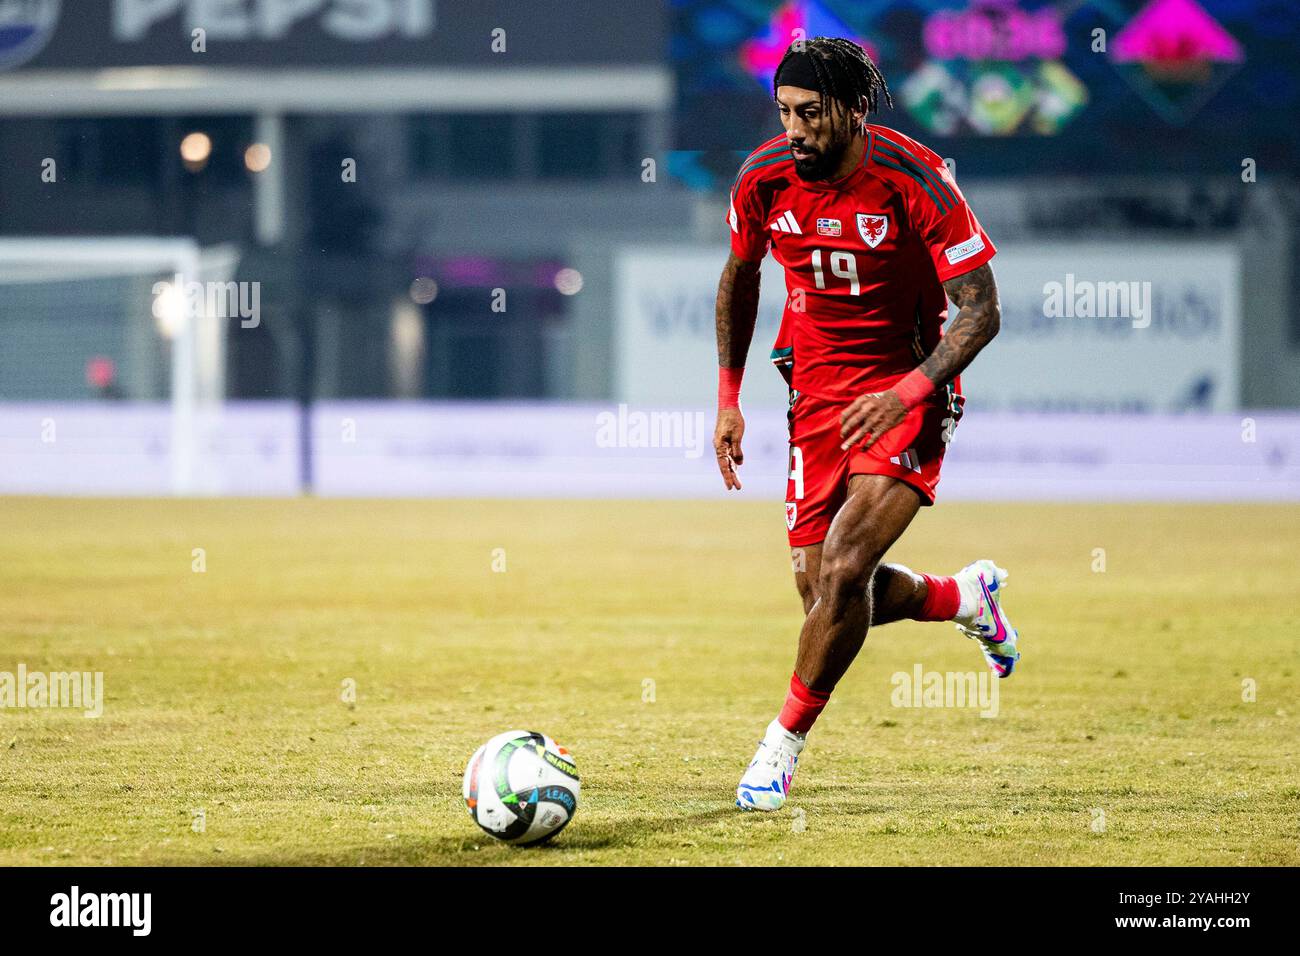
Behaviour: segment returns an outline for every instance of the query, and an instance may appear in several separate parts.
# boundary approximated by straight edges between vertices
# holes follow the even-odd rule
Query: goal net
[[[0,238],[0,402],[79,402],[117,400],[169,403],[171,414],[168,453],[173,494],[208,494],[220,490],[211,486],[211,470],[204,467],[206,420],[219,410],[224,397],[226,318],[206,313],[201,298],[182,294],[195,283],[226,282],[234,272],[238,256],[230,246],[204,252],[190,239],[77,238]]]

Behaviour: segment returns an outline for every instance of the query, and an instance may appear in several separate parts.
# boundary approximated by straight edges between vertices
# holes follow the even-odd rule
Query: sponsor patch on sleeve
[[[943,252],[951,265],[969,258],[984,250],[986,246],[981,235],[977,234],[966,241],[948,248]]]

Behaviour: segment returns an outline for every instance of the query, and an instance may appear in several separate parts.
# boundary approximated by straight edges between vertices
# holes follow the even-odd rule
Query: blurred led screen
[[[1063,173],[1239,172],[1243,158],[1253,157],[1262,171],[1295,176],[1300,78],[1294,64],[1300,21],[1300,4],[1268,0],[876,0],[673,0],[672,53],[679,81],[675,147],[686,152],[748,149],[779,128],[769,89],[773,72],[792,37],[844,35],[862,44],[882,68],[894,97],[894,110],[884,110],[876,121],[902,130],[961,162],[961,174],[1018,175],[1032,169]]]

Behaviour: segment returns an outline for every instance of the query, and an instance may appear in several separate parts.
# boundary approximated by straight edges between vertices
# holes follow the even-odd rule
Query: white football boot
[[[806,735],[787,731],[775,718],[768,727],[755,755],[736,790],[736,805],[744,810],[776,811],[782,808],[788,795],[799,756],[805,744]]]
[[[959,616],[955,621],[957,628],[966,636],[977,641],[990,668],[1000,679],[1010,676],[1020,656],[1017,646],[1019,633],[1011,624],[1000,604],[1000,599],[1008,577],[1008,571],[996,566],[992,560],[981,559],[965,567],[954,576],[961,590],[963,605],[972,610],[966,618]]]

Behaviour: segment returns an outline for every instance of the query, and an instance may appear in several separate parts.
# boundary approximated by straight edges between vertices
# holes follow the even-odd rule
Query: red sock
[[[786,730],[797,733],[807,733],[811,728],[829,700],[830,694],[811,690],[805,686],[796,673],[792,674],[789,690],[785,703],[777,720]]]
[[[951,621],[958,613],[961,599],[959,587],[954,577],[946,576],[938,577],[920,573],[921,578],[925,581],[927,592],[924,602],[916,620],[925,621]]]

